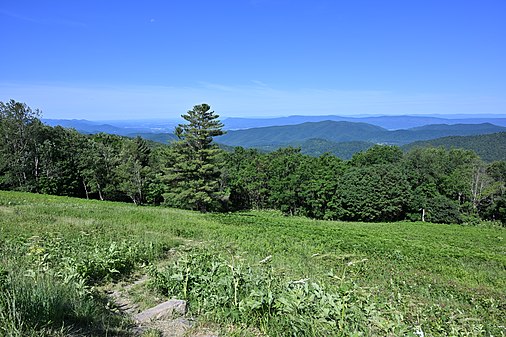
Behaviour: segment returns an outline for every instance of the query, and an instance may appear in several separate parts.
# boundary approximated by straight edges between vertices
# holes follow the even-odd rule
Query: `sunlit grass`
[[[506,237],[503,227],[479,227],[406,222],[396,223],[350,223],[319,221],[296,217],[286,217],[276,212],[252,212],[221,214],[205,214],[159,207],[137,207],[127,204],[10,192],[0,192],[0,264],[11,279],[21,280],[7,285],[18,291],[17,284],[26,284],[39,277],[52,277],[63,286],[66,279],[76,292],[84,290],[95,306],[100,306],[100,298],[89,292],[91,286],[123,277],[142,264],[149,264],[161,258],[166,250],[181,244],[197,247],[222,261],[239,261],[241,265],[255,269],[259,261],[270,255],[273,275],[280,283],[304,279],[323,285],[330,294],[339,292],[344,282],[359,290],[361,303],[372,305],[388,318],[397,317],[399,322],[375,322],[386,325],[382,331],[389,331],[388,324],[401,325],[413,332],[417,326],[430,335],[505,335],[506,307]],[[25,331],[78,327],[84,330],[90,323],[64,317],[65,324],[39,325],[23,321]],[[125,324],[111,318],[105,319],[102,313],[90,313],[88,322],[101,320],[104,329],[120,331]],[[274,327],[263,327],[269,331],[276,331]],[[9,312],[2,308],[3,315]]]

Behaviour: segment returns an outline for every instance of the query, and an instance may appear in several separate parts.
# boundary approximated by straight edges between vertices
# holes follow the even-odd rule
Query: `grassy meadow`
[[[160,207],[137,207],[129,204],[94,201],[52,196],[0,191],[0,335],[13,336],[65,335],[131,336],[132,321],[112,307],[101,287],[131,278],[133,274],[147,274],[149,291],[165,298],[181,298],[189,300],[189,314],[198,317],[198,321],[216,325],[222,334],[268,336],[506,336],[506,233],[504,228],[491,226],[469,226],[406,222],[386,223],[349,223],[311,220],[299,217],[286,217],[276,212],[260,211],[220,214],[206,214]]]

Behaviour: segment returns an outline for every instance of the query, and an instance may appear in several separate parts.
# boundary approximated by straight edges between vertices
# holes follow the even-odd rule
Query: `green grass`
[[[367,335],[415,336],[416,329],[422,329],[426,336],[506,336],[506,237],[504,228],[489,226],[440,225],[425,223],[350,223],[318,221],[297,217],[285,217],[276,212],[251,212],[224,214],[205,214],[158,207],[137,207],[126,204],[0,191],[0,285],[4,290],[0,300],[0,335],[63,335],[76,330],[93,335],[128,334],[128,321],[107,310],[106,301],[95,286],[124,278],[143,265],[151,265],[152,287],[167,296],[186,296],[190,301],[190,310],[225,327],[232,325],[273,336],[292,335]],[[173,263],[157,268],[153,263],[162,259],[167,250],[184,242],[190,248],[180,249]],[[44,309],[34,314],[22,305],[23,301],[36,301]],[[258,262],[270,255],[272,259],[263,265]],[[14,309],[13,300],[20,302]]]

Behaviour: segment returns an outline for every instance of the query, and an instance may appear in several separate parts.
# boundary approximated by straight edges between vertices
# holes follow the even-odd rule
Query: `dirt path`
[[[139,287],[146,286],[148,279],[148,275],[143,275],[131,283],[125,285],[117,286],[114,290],[106,291],[117,309],[124,314],[130,316],[135,323],[136,321],[136,326],[132,328],[132,334],[139,337],[144,336],[183,337],[218,337],[217,333],[211,332],[206,329],[196,327],[194,318],[179,314],[161,315],[161,317],[154,316],[150,319],[142,319],[139,322],[139,318],[148,315],[151,308],[141,310],[130,295],[130,291]]]

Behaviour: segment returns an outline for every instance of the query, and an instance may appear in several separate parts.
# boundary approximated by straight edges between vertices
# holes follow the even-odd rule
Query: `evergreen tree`
[[[206,212],[216,207],[223,194],[220,185],[220,173],[217,167],[218,157],[222,151],[213,143],[213,137],[225,134],[222,130],[223,124],[218,120],[219,116],[213,112],[208,104],[197,105],[181,117],[189,123],[176,126],[175,133],[179,140],[172,146],[171,165],[166,169],[164,179],[167,183],[168,191],[164,196],[166,204],[173,206]]]

